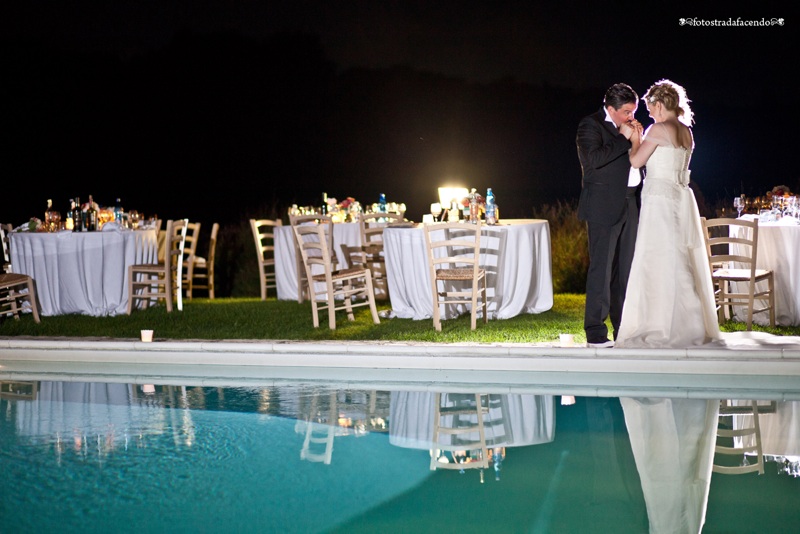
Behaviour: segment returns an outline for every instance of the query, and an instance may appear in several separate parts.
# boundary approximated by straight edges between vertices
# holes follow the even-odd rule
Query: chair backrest
[[[208,272],[210,277],[213,272],[214,267],[216,246],[218,237],[219,227],[219,223],[213,223],[209,241],[209,247],[207,257],[207,266]]]
[[[267,292],[269,288],[277,288],[275,261],[275,228],[284,225],[280,219],[275,220],[267,219],[249,219],[251,230],[256,248],[259,271],[259,276],[261,299],[265,300],[267,296]]]
[[[283,225],[282,220],[260,219],[249,219],[251,229],[257,253],[259,264],[262,268],[266,261],[274,261],[274,253],[275,249],[274,242],[274,228]]]
[[[720,267],[731,268],[736,264],[736,268],[750,270],[751,282],[755,278],[757,258],[758,232],[758,220],[735,219],[729,218],[706,219],[702,218],[702,223],[705,230],[704,234],[707,254],[712,272]]]
[[[362,246],[366,247],[376,243],[382,243],[383,239],[382,237],[383,231],[387,224],[399,222],[403,222],[404,218],[400,214],[394,213],[369,213],[367,214],[361,214],[359,218],[361,241]]]
[[[325,273],[326,280],[330,278],[333,269],[332,256],[328,235],[325,224],[316,224],[307,223],[303,224],[296,224],[292,226],[295,237],[295,242],[298,246],[305,269],[307,278],[310,280],[313,275]],[[321,267],[321,269],[315,269],[315,265]]]
[[[472,269],[472,277],[476,277],[480,268],[480,250],[481,222],[479,221],[475,224],[464,222],[449,222],[424,225],[424,232],[432,280],[436,278],[436,271],[440,269]]]
[[[186,240],[189,222],[188,219],[180,219],[176,220],[168,220],[166,230],[165,256],[164,261],[167,272],[173,273],[174,285],[178,301],[178,309],[182,311],[182,300],[184,257]]]
[[[290,215],[290,223],[293,227],[297,226],[312,225],[317,225],[323,228],[326,236],[327,236],[326,241],[328,245],[328,251],[330,259],[335,266],[337,256],[336,256],[334,247],[335,245],[333,235],[334,237],[333,221],[330,216],[324,215],[311,214],[309,215]]]
[[[10,240],[8,235],[11,231],[12,224],[0,224],[0,241],[2,244],[2,267],[4,272],[11,272],[10,245]]]
[[[197,252],[197,247],[199,240],[201,225],[198,221],[193,223],[189,222],[186,226],[187,228],[184,249],[184,255],[183,259],[185,268],[190,268],[189,262],[193,260]]]

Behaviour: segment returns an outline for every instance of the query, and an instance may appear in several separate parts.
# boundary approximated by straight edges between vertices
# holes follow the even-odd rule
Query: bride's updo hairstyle
[[[643,98],[649,104],[653,104],[659,102],[668,110],[675,112],[679,121],[690,127],[693,122],[693,113],[689,105],[689,101],[686,95],[685,89],[681,86],[667,79],[663,79],[650,87]]]

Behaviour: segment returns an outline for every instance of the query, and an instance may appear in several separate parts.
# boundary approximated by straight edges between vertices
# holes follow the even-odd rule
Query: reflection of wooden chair
[[[187,228],[183,254],[183,287],[185,290],[187,299],[191,299],[193,294],[193,289],[194,269],[196,265],[197,246],[199,241],[201,223],[188,223]]]
[[[303,446],[300,455],[301,459],[313,462],[331,463],[335,435],[338,416],[336,392],[330,394],[328,415],[325,417],[317,413],[318,399],[319,395],[315,394],[312,398],[308,420],[305,423],[305,434]]]
[[[330,256],[334,269],[336,269],[337,259],[334,248],[333,229],[333,221],[330,216],[313,214],[307,214],[305,215],[289,215],[290,223],[293,227],[297,225],[316,224],[322,225],[328,238]],[[307,289],[308,283],[301,253],[296,240],[293,240],[295,247],[295,254],[297,277],[297,295],[298,303],[302,303],[307,298],[311,298]]]
[[[6,235],[5,228],[0,227],[0,242],[2,242],[3,258],[3,269],[0,273],[0,317],[11,316],[19,320],[19,315],[27,302],[31,310],[35,322],[39,323],[40,319],[34,281],[29,275],[11,273],[9,242]]]
[[[736,466],[720,464],[715,462],[712,471],[723,474],[740,474],[752,472],[764,473],[764,463],[759,418],[760,410],[756,400],[752,400],[748,412],[743,412],[742,406],[733,406],[727,401],[721,401],[719,414],[720,420],[717,431],[717,442],[714,453],[729,456],[737,455],[742,457],[741,464]],[[752,413],[752,426],[737,428],[733,420],[736,414]],[[754,455],[755,459],[751,464],[746,455]]]
[[[275,227],[282,226],[282,220],[258,219],[250,219],[249,221],[255,244],[258,262],[261,300],[266,300],[269,289],[276,289],[275,260],[275,236],[274,238]]]
[[[484,425],[484,416],[489,410],[481,394],[467,395],[456,395],[436,393],[434,402],[433,435],[432,441],[435,448],[431,450],[430,470],[443,469],[483,469],[488,467],[490,457],[487,446]],[[442,406],[443,399],[448,406]]]
[[[192,265],[192,285],[191,289],[187,290],[187,295],[191,297],[191,292],[198,289],[203,289],[207,290],[209,299],[215,299],[214,276],[215,252],[219,228],[219,223],[213,223],[208,247],[207,258],[195,256]]]
[[[753,314],[769,311],[770,326],[775,326],[774,277],[772,270],[757,269],[758,221],[752,220],[723,218],[706,220],[702,218],[707,251],[715,292],[715,298],[719,313],[719,322],[725,322],[727,307],[729,316],[733,317],[733,306],[743,306],[746,310],[746,321],[747,331],[752,329]],[[755,300],[766,301],[768,305],[755,309]],[[755,286],[759,282],[767,282],[767,290],[761,290]]]
[[[476,328],[476,320],[478,305],[478,298],[482,300],[484,324],[488,319],[486,297],[486,274],[484,269],[480,267],[480,246],[481,224],[479,220],[476,224],[459,222],[430,224],[424,225],[424,229],[432,289],[433,307],[433,323],[436,330],[441,332],[441,305],[453,304],[470,305],[472,331]],[[455,286],[452,282],[461,283]]]
[[[327,309],[330,329],[336,329],[335,311],[345,309],[350,322],[354,320],[353,307],[369,305],[374,323],[379,324],[370,271],[365,268],[355,268],[336,270],[332,261],[328,235],[323,224],[297,224],[292,227],[301,256],[306,274],[308,292],[312,306],[313,324],[315,328],[319,326],[318,312]],[[354,301],[353,298],[364,298],[364,301]]]
[[[135,300],[143,300],[145,307],[149,306],[152,300],[164,299],[168,313],[172,311],[173,299],[177,297],[178,310],[183,310],[182,293],[182,275],[184,247],[188,222],[187,218],[173,221],[168,219],[166,230],[165,259],[155,264],[141,264],[128,266],[128,303],[127,312],[130,316]]]

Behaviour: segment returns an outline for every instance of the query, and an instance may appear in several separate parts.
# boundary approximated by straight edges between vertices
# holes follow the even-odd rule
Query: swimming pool
[[[5,486],[0,504],[0,532],[30,532],[213,532],[646,532],[653,502],[673,506],[674,496],[687,493],[671,479],[658,488],[653,501],[652,483],[639,469],[619,396],[642,399],[644,408],[669,406],[677,424],[647,429],[648,438],[665,446],[661,456],[649,459],[669,471],[673,450],[690,451],[676,429],[728,394],[742,397],[740,378],[671,377],[669,386],[652,376],[639,376],[644,386],[594,377],[547,373],[538,375],[496,374],[481,388],[472,374],[341,372],[285,368],[278,372],[231,367],[75,365],[5,361],[0,372],[4,392],[0,401],[0,468]],[[704,503],[689,498],[689,506],[707,506],[704,532],[791,532],[800,524],[800,481],[770,460],[763,475],[712,475]],[[484,458],[474,450],[443,451],[441,436],[434,446],[432,435],[436,408],[475,407],[480,401],[488,456],[485,468],[472,468]],[[797,381],[763,380],[755,397],[773,401],[788,418],[773,426],[779,430],[794,424]],[[782,450],[765,451],[783,459],[799,447],[796,429],[778,432]],[[460,464],[463,469],[444,469],[432,451]],[[477,416],[466,414],[463,425],[476,422]],[[460,416],[444,413],[451,423]]]

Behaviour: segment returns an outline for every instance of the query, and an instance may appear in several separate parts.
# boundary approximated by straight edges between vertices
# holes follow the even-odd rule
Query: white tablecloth
[[[125,230],[74,233],[69,231],[54,233],[11,233],[11,259],[14,272],[31,276],[35,280],[41,315],[48,316],[75,313],[96,316],[111,316],[126,313],[128,300],[127,267],[132,264],[153,263],[157,262],[157,235],[155,229],[131,231]]]
[[[555,429],[555,404],[553,395],[507,394],[489,394],[490,409],[484,416],[484,433],[488,447],[509,447],[530,445],[553,442]],[[435,392],[392,391],[390,399],[390,444],[405,448],[428,449],[435,448],[433,442],[433,427],[435,412]],[[442,405],[451,406],[465,396],[475,398],[473,394],[443,393]],[[465,435],[465,439],[478,439],[477,434],[473,436]],[[448,440],[449,435],[442,435],[442,440]],[[473,416],[473,422],[477,422],[477,416]],[[448,441],[441,441],[441,444],[448,444]]]
[[[757,268],[774,270],[775,288],[776,323],[782,326],[800,326],[800,226],[790,218],[776,222],[759,222],[757,261]],[[769,314],[765,312],[754,315],[754,322],[764,325],[769,323]],[[737,319],[742,320],[742,309],[735,309]],[[760,283],[758,287],[766,289],[766,282]]]
[[[489,316],[495,319],[507,319],[523,313],[540,313],[552,309],[553,295],[549,223],[545,220],[505,220],[502,225],[483,227],[481,241],[481,266],[487,270],[487,293]],[[383,232],[389,293],[393,313],[399,318],[426,319],[432,317],[433,304],[432,300],[428,262],[423,228],[390,228]],[[445,319],[467,311],[465,307],[446,306]]]
[[[291,226],[282,226],[274,228],[275,264],[277,294],[279,300],[297,300],[297,270],[293,231]],[[345,258],[340,246],[342,244],[357,246],[361,244],[360,227],[358,223],[337,223],[333,225],[334,231],[334,249],[340,265],[345,265]]]

